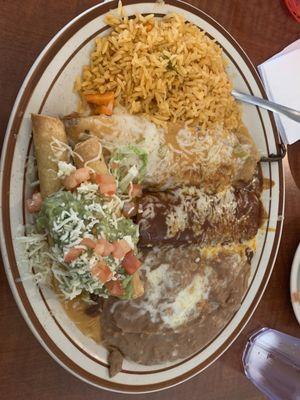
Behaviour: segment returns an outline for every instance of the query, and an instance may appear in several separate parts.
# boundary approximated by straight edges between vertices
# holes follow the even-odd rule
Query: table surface
[[[156,400],[173,398],[195,400],[201,395],[201,400],[238,399],[251,400],[264,398],[244,376],[241,365],[241,355],[246,339],[251,332],[265,325],[299,337],[300,329],[294,316],[289,296],[289,277],[292,260],[300,238],[300,192],[294,182],[293,175],[300,182],[299,176],[300,142],[296,146],[289,149],[289,159],[293,174],[292,176],[287,158],[284,162],[286,183],[286,206],[283,233],[279,252],[273,273],[265,293],[254,315],[237,340],[222,357],[202,373],[187,382],[169,390],[137,397]],[[0,398],[11,400],[22,399],[39,400],[115,399],[126,400],[130,395],[114,394],[96,389],[78,380],[58,365],[42,348],[29,330],[17,308],[8,285],[2,263],[0,258]],[[87,0],[38,0],[15,1],[0,0],[0,17],[0,139],[2,143],[10,112],[22,81],[34,60],[53,35],[71,19],[87,8],[98,2]],[[213,0],[195,0],[190,2],[208,13],[223,25],[239,42],[255,65],[264,61],[300,36],[300,26],[289,15],[283,3],[279,0]]]

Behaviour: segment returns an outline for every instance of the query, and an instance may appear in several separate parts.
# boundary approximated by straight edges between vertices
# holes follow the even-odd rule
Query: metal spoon
[[[300,123],[300,111],[295,110],[285,106],[272,102],[268,100],[247,94],[239,92],[235,90],[232,90],[231,95],[240,101],[260,107],[276,113],[280,113],[297,122]]]

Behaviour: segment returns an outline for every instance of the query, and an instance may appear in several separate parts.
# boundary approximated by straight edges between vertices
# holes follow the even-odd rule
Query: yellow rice
[[[162,18],[156,18],[152,15],[145,16],[137,15],[133,18],[122,15],[123,10],[119,8],[118,16],[108,15],[105,20],[112,28],[111,33],[104,37],[96,39],[89,66],[84,67],[81,79],[77,79],[75,87],[82,94],[114,91],[118,104],[125,106],[129,112],[143,114],[155,122],[160,124],[168,121],[196,123],[207,129],[219,124],[227,130],[235,131],[240,124],[240,115],[238,107],[230,94],[231,85],[225,70],[225,64],[222,54],[222,49],[202,31],[194,25],[185,21],[183,17],[177,14],[170,14]]]

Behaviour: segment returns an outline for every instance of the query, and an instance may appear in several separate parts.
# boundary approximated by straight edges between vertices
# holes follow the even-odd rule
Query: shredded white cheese
[[[76,169],[71,163],[67,163],[63,161],[59,161],[58,163],[58,167],[57,176],[59,178],[64,178],[67,176],[71,175],[72,172],[76,171]]]
[[[174,191],[173,194],[177,204],[172,204],[172,201],[168,205],[168,211],[166,215],[167,233],[167,237],[171,238],[176,236],[178,232],[181,232],[188,228],[192,228],[194,232],[199,233],[205,221],[208,220],[213,224],[228,222],[229,223],[234,222],[237,205],[233,186],[214,195],[208,195],[203,189],[199,189],[195,187],[183,187]],[[150,196],[148,201],[145,203],[140,223],[143,229],[147,229],[147,227],[155,217],[155,207],[159,207],[160,203],[157,203],[155,196],[152,203]]]

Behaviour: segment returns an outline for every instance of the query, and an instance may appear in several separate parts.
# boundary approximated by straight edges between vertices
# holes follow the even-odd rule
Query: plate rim
[[[153,384],[141,385],[151,388],[144,390],[139,390],[140,386],[130,385],[125,389],[125,385],[111,382],[113,387],[108,387],[108,381],[103,379],[103,386],[92,381],[77,373],[57,356],[55,352],[51,350],[40,334],[37,330],[25,308],[22,300],[17,290],[16,285],[11,272],[11,264],[7,253],[6,244],[7,237],[4,233],[5,218],[2,211],[0,217],[1,247],[4,265],[9,284],[17,304],[27,324],[45,350],[62,366],[74,375],[83,380],[97,387],[115,392],[128,393],[147,393],[169,388],[185,381],[196,375],[206,368],[219,358],[228,348],[239,335],[253,314],[260,301],[268,282],[273,269],[280,243],[283,225],[283,221],[277,221],[276,229],[276,233],[266,271],[256,293],[257,298],[252,301],[245,315],[235,330],[225,342],[222,350],[216,356],[212,354],[212,360],[200,369],[195,371],[199,364],[187,372],[173,379]],[[12,131],[13,124],[16,118],[16,113],[24,99],[24,93],[34,74],[46,55],[53,45],[58,45],[58,49],[54,49],[54,55],[60,48],[59,43],[63,34],[67,33],[74,24],[96,9],[103,9],[99,16],[108,11],[109,8],[116,8],[117,0],[111,0],[94,5],[81,13],[70,21],[58,31],[45,47],[36,59],[27,74],[22,84],[11,112],[4,139],[1,156],[0,175],[0,187],[2,187],[5,172],[8,144],[12,137]],[[239,44],[233,37],[224,27],[208,14],[200,9],[180,0],[169,0],[165,3],[190,11],[192,13],[204,18],[208,23],[213,25],[224,36],[229,39],[246,63],[262,94],[266,97],[260,78],[252,62]],[[279,201],[284,212],[285,184],[282,162],[279,162],[279,182],[280,186],[279,195]],[[276,145],[278,144],[278,133],[274,121],[273,116],[269,114],[269,116]],[[141,3],[155,3],[150,0],[138,1],[140,0],[130,0],[123,3],[129,5]],[[3,192],[0,201],[0,209],[5,201],[5,196]],[[37,78],[37,83],[42,75],[43,71]],[[61,350],[54,344],[59,351]],[[71,34],[66,40],[73,35]],[[45,66],[47,69],[48,62]],[[48,341],[51,340],[48,336]]]
[[[300,291],[300,287],[297,283],[298,274],[300,274],[300,243],[299,243],[296,250],[293,260],[291,269],[290,278],[290,295],[291,303],[293,308],[294,314],[300,326],[300,302],[299,304],[294,301],[293,302],[292,293],[293,293],[297,291]]]

